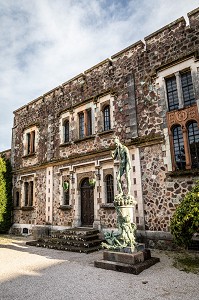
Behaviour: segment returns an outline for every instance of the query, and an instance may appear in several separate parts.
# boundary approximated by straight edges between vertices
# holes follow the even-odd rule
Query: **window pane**
[[[166,83],[167,95],[169,111],[173,110],[178,109],[179,105],[179,103],[177,89],[176,79],[175,76],[166,79]]]
[[[24,203],[25,201],[25,206],[28,206],[29,201],[28,197],[29,199],[29,192],[28,194],[29,188],[29,184],[30,183],[26,182],[24,184],[24,195],[25,199]]]
[[[31,140],[30,133],[27,133],[27,154],[30,154],[31,152],[31,146],[30,146],[31,144]]]
[[[30,181],[29,184],[29,206],[33,206],[33,181]]]
[[[64,143],[69,142],[69,121],[65,121],[64,124]]]
[[[104,130],[107,131],[105,130],[110,130],[110,107],[109,105],[105,107],[104,110]]]
[[[196,122],[193,122],[189,124],[187,130],[188,128],[188,135],[190,151],[191,158],[192,164],[192,168],[199,168],[199,130],[198,126]]]
[[[80,113],[79,116],[79,138],[83,138],[84,136],[84,113]]]
[[[87,113],[87,133],[88,137],[90,135],[92,135],[92,115],[91,110],[88,110]]]
[[[177,168],[178,169],[185,169],[186,164],[185,155],[184,145],[182,131],[180,126],[176,126],[173,130],[173,138],[174,150],[175,160]]]
[[[195,99],[193,91],[193,85],[192,81],[191,72],[189,71],[185,73],[182,73],[181,76],[181,81],[183,94],[184,104],[186,106],[191,105],[191,104],[195,103]]]
[[[114,199],[114,193],[113,180],[113,176],[111,175],[107,175],[106,178],[106,183],[107,203],[113,203]]]

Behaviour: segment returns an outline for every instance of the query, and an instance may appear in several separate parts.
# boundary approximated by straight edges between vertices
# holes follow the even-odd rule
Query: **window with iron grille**
[[[113,178],[114,177],[110,174],[106,176],[106,195],[107,203],[113,203],[114,199],[114,191]]]
[[[166,79],[167,96],[169,111],[174,110],[179,108],[179,103],[177,87],[176,81],[176,77],[174,76]]]
[[[111,129],[110,114],[110,106],[108,105],[106,106],[105,106],[103,111],[104,123],[104,131],[106,131]]]
[[[174,151],[175,161],[177,169],[185,169],[186,163],[185,157],[185,153],[183,137],[181,126],[179,125],[180,126],[175,126],[173,129],[173,141]]]
[[[194,104],[196,102],[194,94],[192,79],[191,72],[190,70],[186,70],[181,72],[177,72],[178,76],[174,75],[170,77],[165,79],[166,85],[168,107],[169,112],[170,111],[174,110]],[[178,79],[178,83],[177,85],[177,81]]]
[[[181,74],[181,80],[182,90],[183,94],[184,106],[188,106],[194,103],[195,103],[195,99],[194,95],[192,79],[190,70]]]
[[[190,154],[191,158],[192,168],[199,168],[199,129],[197,123],[198,122],[192,122],[187,125],[188,136],[189,146]]]

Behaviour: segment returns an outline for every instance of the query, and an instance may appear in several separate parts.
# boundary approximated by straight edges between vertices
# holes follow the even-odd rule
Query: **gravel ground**
[[[199,294],[198,290],[199,276],[195,274],[182,272],[172,266],[172,258],[170,258],[162,251],[152,251],[152,256],[160,257],[160,262],[138,275],[134,275],[96,268],[94,267],[93,262],[102,258],[102,251],[88,254],[77,253],[40,248],[25,245],[27,238],[4,239],[0,238],[0,300],[24,300],[64,300],[81,299],[88,300],[92,299],[101,300],[123,299],[128,300],[162,300],[166,299],[171,300],[199,300]]]

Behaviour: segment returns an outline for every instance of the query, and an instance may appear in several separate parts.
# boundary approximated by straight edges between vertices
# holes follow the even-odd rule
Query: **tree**
[[[10,160],[5,158],[4,156],[0,158],[0,233],[5,233],[9,230],[11,225],[12,209],[12,177]]]
[[[171,232],[174,236],[174,240],[179,246],[183,246],[188,247],[191,242],[192,238],[194,234],[195,233],[199,232],[199,181],[197,181],[195,186],[194,186],[190,192],[188,192],[177,208],[171,220]]]

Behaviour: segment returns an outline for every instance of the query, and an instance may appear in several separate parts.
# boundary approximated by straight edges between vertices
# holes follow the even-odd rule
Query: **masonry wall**
[[[95,155],[97,160],[98,154],[114,148],[114,136],[118,136],[123,144],[139,148],[141,160],[142,187],[144,203],[145,219],[145,226],[146,230],[168,231],[170,219],[180,198],[192,187],[196,176],[192,174],[175,177],[168,175],[168,166],[164,159],[165,153],[163,147],[166,143],[164,133],[166,126],[166,101],[159,86],[155,84],[158,70],[179,62],[190,57],[198,58],[199,40],[198,36],[199,22],[199,9],[196,10],[188,14],[190,25],[187,25],[183,17],[177,20],[145,38],[145,42],[139,41],[88,70],[14,112],[15,116],[14,120],[12,158],[13,167],[16,173],[25,172],[38,167],[45,167],[50,163],[58,163],[66,160],[67,164],[76,157],[83,157],[87,155]],[[113,131],[106,134],[100,133],[100,123],[93,137],[89,139],[77,140],[77,128],[72,129],[72,143],[60,146],[60,116],[67,111],[72,112],[82,105],[92,102],[93,107],[105,94],[109,94],[113,97],[114,121]],[[38,150],[36,157],[23,157],[23,131],[34,124],[38,127],[39,135],[37,143]],[[36,190],[38,205],[38,223],[42,224],[44,194],[42,190]],[[62,216],[62,211],[55,211],[57,224],[71,224],[73,217],[73,212],[68,212],[66,218]],[[114,212],[110,211],[100,212],[104,224],[115,224],[115,219],[111,219]],[[195,86],[196,100],[199,99],[199,81],[196,73]],[[41,170],[38,177],[41,183],[44,177]],[[59,203],[55,203],[56,208]]]

